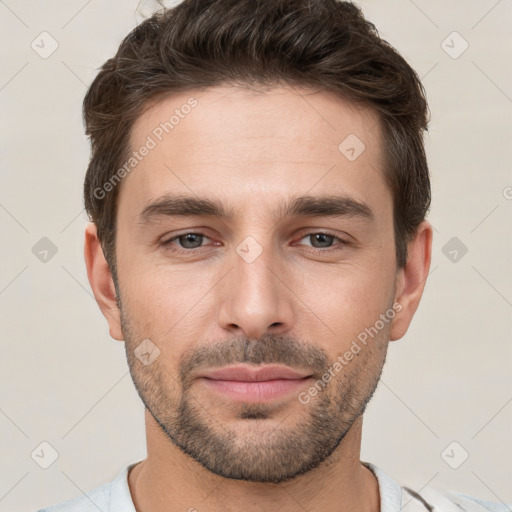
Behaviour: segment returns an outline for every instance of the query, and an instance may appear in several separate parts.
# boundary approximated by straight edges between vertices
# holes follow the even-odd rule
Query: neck
[[[362,416],[356,420],[340,444],[327,460],[317,468],[286,482],[278,483],[257,483],[229,479],[213,474],[179,449],[170,441],[150,414],[146,410],[146,429],[148,457],[131,469],[128,477],[129,487],[137,512],[166,512],[203,510],[229,512],[239,511],[294,512],[299,509],[322,512],[380,512],[380,498],[377,480],[373,473],[359,462],[362,427]]]

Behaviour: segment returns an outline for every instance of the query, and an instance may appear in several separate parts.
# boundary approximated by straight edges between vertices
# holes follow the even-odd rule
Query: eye
[[[205,238],[209,239],[207,236],[201,233],[194,232],[184,233],[185,234],[178,235],[161,243],[167,249],[172,251],[189,250],[197,249],[202,247],[202,243]],[[173,242],[176,242],[180,245],[176,246]]]
[[[167,250],[173,252],[187,252],[191,253],[204,247],[203,242],[211,239],[204,234],[197,232],[188,232],[177,235],[160,243]],[[333,234],[326,232],[309,233],[298,240],[309,240],[311,249],[323,252],[340,249],[344,246],[350,243]],[[338,241],[339,248],[332,244]]]
[[[336,241],[340,242],[342,246],[343,245],[348,245],[348,242],[336,236],[336,235],[325,232],[319,232],[315,233],[310,233],[300,239],[301,240],[308,239],[311,243],[311,247],[315,249],[330,249],[334,246],[332,244]]]

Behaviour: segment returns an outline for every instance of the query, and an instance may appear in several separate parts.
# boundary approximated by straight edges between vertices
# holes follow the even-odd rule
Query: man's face
[[[376,387],[384,363],[392,320],[378,322],[394,305],[396,267],[391,194],[384,182],[381,130],[376,115],[325,93],[283,88],[260,92],[225,86],[178,94],[156,103],[137,120],[131,136],[131,147],[154,146],[122,182],[118,201],[116,251],[123,332],[131,375],[143,402],[170,440],[212,472],[225,477],[264,482],[286,480],[318,466],[332,453],[364,410]],[[278,369],[284,366],[298,372],[300,379],[274,379],[260,384],[211,379],[214,369],[236,366],[251,370],[263,363]],[[211,210],[180,215],[171,201],[177,197],[212,201],[226,212],[224,217]],[[340,368],[334,365],[357,341],[360,350]],[[169,133],[159,127],[179,109]],[[361,343],[361,333],[373,327],[366,344]],[[331,368],[331,378],[321,386],[318,381]],[[192,108],[182,108],[192,96],[198,103]],[[153,351],[143,362],[136,356]]]

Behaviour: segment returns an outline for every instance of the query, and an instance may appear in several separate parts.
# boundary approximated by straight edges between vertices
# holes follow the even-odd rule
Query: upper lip
[[[298,370],[294,370],[289,367],[278,365],[269,365],[257,367],[245,366],[239,365],[207,370],[200,373],[198,377],[220,380],[245,381],[252,382],[265,381],[277,379],[300,379],[311,376],[311,374]]]

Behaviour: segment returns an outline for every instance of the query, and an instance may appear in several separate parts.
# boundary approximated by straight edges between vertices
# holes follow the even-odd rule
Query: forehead
[[[289,86],[258,90],[228,85],[173,94],[152,104],[134,123],[130,136],[131,150],[145,154],[123,180],[119,204],[130,204],[130,212],[140,211],[150,201],[170,192],[201,196],[214,196],[231,208],[260,211],[275,198],[282,200],[293,195],[318,195],[338,192],[374,206],[381,213],[390,212],[391,196],[383,177],[382,131],[378,115],[370,109],[356,105],[330,93]]]

